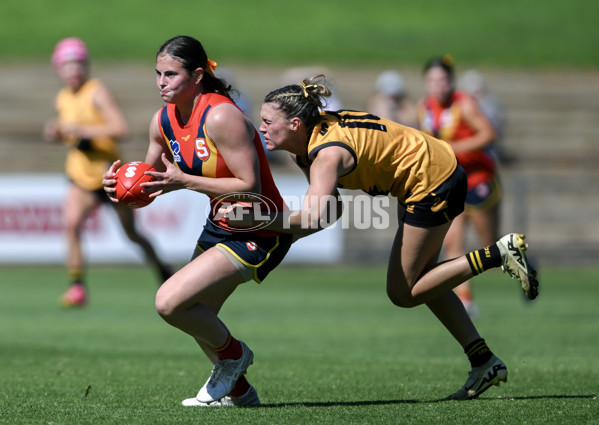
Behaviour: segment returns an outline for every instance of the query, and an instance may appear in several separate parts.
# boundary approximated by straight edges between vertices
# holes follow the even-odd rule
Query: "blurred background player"
[[[85,43],[77,38],[65,38],[56,45],[52,57],[53,66],[64,87],[56,95],[55,103],[56,117],[45,124],[43,132],[44,138],[49,141],[60,141],[69,147],[66,162],[66,172],[69,182],[64,208],[68,250],[67,265],[70,281],[68,291],[61,296],[61,303],[65,306],[84,306],[88,299],[84,275],[84,259],[81,239],[83,227],[86,219],[99,204],[108,200],[102,185],[102,177],[109,165],[119,157],[118,141],[128,135],[128,125],[124,116],[113,95],[100,80],[89,78],[89,54]],[[128,238],[141,247],[148,261],[155,267],[161,283],[171,275],[171,269],[159,259],[151,243],[135,229],[133,210],[119,204],[113,204],[119,220]]]
[[[493,126],[484,114],[475,98],[455,88],[453,59],[448,55],[431,59],[425,64],[424,73],[427,96],[418,103],[419,128],[424,132],[446,141],[450,144],[467,175],[468,187],[464,213],[455,218],[446,236],[444,243],[444,256],[449,259],[465,254],[465,243],[468,224],[472,224],[482,244],[488,246],[499,238],[499,208],[501,196],[501,189],[498,178],[496,160],[490,149],[493,145],[496,135]],[[479,312],[473,300],[470,282],[466,281],[455,289],[471,317],[477,316]]]
[[[380,117],[385,118],[410,127],[416,128],[418,124],[417,110],[415,105],[408,95],[405,80],[399,72],[391,70],[387,70],[380,73],[377,78],[375,84],[376,91],[369,99],[367,103],[367,111]]]
[[[508,154],[502,149],[502,145],[507,119],[505,107],[500,98],[489,90],[487,83],[482,73],[474,69],[469,69],[458,79],[457,88],[467,93],[476,99],[482,112],[489,120],[493,126],[496,136],[493,143],[489,148],[496,157],[500,163],[507,163],[510,159]]]

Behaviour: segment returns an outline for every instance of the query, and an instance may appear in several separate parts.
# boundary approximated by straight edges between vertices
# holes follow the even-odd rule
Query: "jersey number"
[[[358,128],[370,130],[387,132],[387,127],[383,124],[376,122],[380,121],[380,117],[372,114],[357,114],[353,111],[340,110],[335,112],[327,111],[331,114],[341,118],[339,125],[340,127],[351,128]],[[328,127],[326,123],[322,124],[320,134],[323,135],[327,133]]]
[[[375,115],[369,114],[357,115],[347,114],[343,115],[343,119],[340,125],[341,127],[354,128],[359,128],[380,131],[386,132],[387,130],[386,126],[377,122],[381,119]]]

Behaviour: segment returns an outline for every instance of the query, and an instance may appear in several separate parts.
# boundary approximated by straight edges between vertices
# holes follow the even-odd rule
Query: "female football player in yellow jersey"
[[[238,214],[235,207],[229,209],[227,219],[232,226],[254,226],[261,220],[273,231],[307,235],[318,231],[339,217],[340,212],[329,218],[330,211],[339,211],[332,203],[338,202],[337,188],[360,189],[373,195],[390,194],[399,199],[400,223],[390,255],[387,280],[387,294],[395,305],[408,308],[425,303],[464,349],[472,365],[466,384],[449,399],[473,399],[491,386],[507,380],[507,369],[504,363],[492,353],[477,331],[453,289],[462,282],[491,268],[501,266],[511,275],[519,279],[526,294],[532,299],[537,295],[537,283],[534,272],[527,262],[525,236],[520,234],[508,234],[493,245],[442,263],[438,260],[443,241],[453,218],[463,211],[466,192],[466,177],[449,144],[419,131],[364,112],[348,111],[322,111],[321,97],[330,93],[323,75],[272,91],[265,97],[261,111],[261,130],[268,150],[287,150],[309,179],[309,187],[301,209],[271,216],[267,221],[250,214]]]
[[[119,157],[118,142],[128,134],[128,126],[124,116],[113,95],[101,81],[89,77],[89,56],[87,47],[83,41],[77,38],[68,38],[60,41],[56,46],[52,56],[52,60],[56,73],[64,85],[57,95],[55,102],[57,117],[47,122],[43,132],[46,140],[63,142],[69,148],[66,161],[66,173],[70,182],[64,206],[65,222],[68,245],[67,266],[70,278],[70,287],[60,300],[64,306],[84,306],[88,300],[84,276],[84,259],[81,242],[82,229],[86,219],[97,205],[108,200],[102,185],[102,177],[109,165]],[[148,239],[136,230],[132,210],[119,204],[114,204],[115,210],[122,226],[129,239],[140,246],[149,262],[156,268],[161,283],[171,275],[170,267],[160,260]]]

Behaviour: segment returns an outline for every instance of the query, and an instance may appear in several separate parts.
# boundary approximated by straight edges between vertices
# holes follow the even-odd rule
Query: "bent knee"
[[[396,306],[403,308],[412,308],[420,304],[414,300],[410,293],[399,293],[387,287],[387,295],[391,302]]]
[[[159,290],[156,295],[155,302],[155,308],[157,312],[163,319],[167,320],[175,315],[177,310],[177,305],[173,302],[172,298],[167,295],[169,294],[163,293]]]

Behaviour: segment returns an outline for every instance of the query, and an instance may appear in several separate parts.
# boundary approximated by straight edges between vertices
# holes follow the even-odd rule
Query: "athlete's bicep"
[[[127,136],[129,129],[127,121],[123,112],[114,95],[104,86],[100,86],[94,97],[94,104],[102,114],[104,117],[107,135],[110,136],[120,138]]]
[[[313,161],[309,169],[309,175],[310,185],[307,194],[313,196],[328,196],[336,194],[337,183],[340,176],[340,164],[341,160],[339,155],[332,149],[323,149]]]
[[[461,104],[463,113],[463,119],[471,128],[475,130],[480,139],[482,144],[491,142],[495,137],[495,132],[491,123],[484,114],[475,100],[467,98],[462,100]]]
[[[222,104],[215,107],[208,116],[206,122],[206,132],[216,146],[232,174],[238,179],[242,181],[243,190],[255,192],[260,192],[259,160],[253,140],[256,133],[253,124],[241,111],[231,104]]]
[[[303,203],[302,210],[310,212],[311,221],[314,223],[316,219],[314,213],[317,212],[319,222],[331,223],[337,220],[341,215],[342,210],[337,187],[339,178],[346,173],[348,165],[347,151],[343,148],[337,146],[333,146],[321,150],[311,164],[309,173],[310,185]]]

